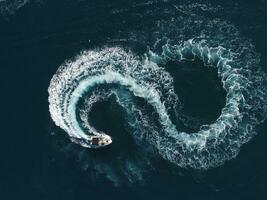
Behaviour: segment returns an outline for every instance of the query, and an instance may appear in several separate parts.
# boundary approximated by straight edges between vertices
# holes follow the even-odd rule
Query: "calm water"
[[[49,112],[48,89],[51,79],[59,67],[68,59],[74,60],[84,50],[98,51],[116,46],[141,57],[150,49],[157,54],[169,38],[173,42],[190,39],[200,36],[207,40],[209,45],[228,47],[236,47],[233,51],[239,53],[240,64],[258,65],[253,62],[260,56],[261,73],[267,73],[267,5],[265,1],[164,1],[112,1],[92,0],[88,1],[60,0],[30,1],[24,4],[19,1],[7,1],[0,2],[0,66],[1,73],[0,84],[2,105],[1,118],[0,198],[5,199],[106,199],[227,199],[239,199],[264,198],[267,193],[267,137],[265,133],[267,129],[267,121],[254,127],[257,133],[248,143],[241,146],[240,151],[237,157],[205,170],[190,166],[185,168],[180,161],[174,162],[164,158],[153,145],[150,130],[163,134],[159,120],[160,116],[144,98],[134,96],[123,86],[116,84],[98,86],[92,89],[108,91],[114,89],[121,99],[125,99],[142,111],[142,116],[129,115],[124,107],[117,103],[114,95],[94,104],[87,117],[92,126],[111,135],[114,143],[105,149],[95,150],[87,149],[70,141],[68,134],[54,123]],[[179,97],[179,101],[182,105],[177,119],[172,109],[168,114],[178,129],[187,133],[199,131],[201,125],[213,123],[218,117],[226,102],[226,93],[215,69],[204,66],[203,60],[197,60],[180,62],[173,60],[157,64],[173,78],[174,91]],[[149,128],[142,124],[137,127],[129,126],[131,120],[143,121],[143,117],[148,119]],[[223,149],[222,153],[215,153],[219,163],[227,156]],[[258,109],[252,115],[260,116],[264,112]],[[80,109],[87,101],[82,99],[79,103]],[[266,82],[258,81],[261,87],[266,87]],[[244,49],[253,49],[246,54]],[[233,137],[234,144],[240,142]],[[147,76],[154,80],[155,76]],[[85,95],[90,96],[91,90]],[[220,32],[217,27],[223,27]]]

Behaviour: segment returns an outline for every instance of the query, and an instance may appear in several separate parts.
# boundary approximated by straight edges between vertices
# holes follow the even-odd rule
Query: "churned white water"
[[[90,137],[82,126],[86,126],[89,130],[96,130],[82,117],[83,124],[77,120],[77,110],[79,100],[84,97],[87,92],[99,85],[117,84],[126,88],[132,95],[142,98],[156,110],[161,126],[161,131],[165,134],[160,134],[151,127],[150,134],[154,134],[149,142],[153,145],[164,158],[182,167],[205,168],[218,165],[236,156],[241,146],[255,135],[254,127],[262,121],[263,117],[256,117],[258,108],[265,112],[266,92],[260,81],[261,77],[253,74],[249,66],[242,67],[235,63],[235,54],[221,46],[215,47],[209,47],[204,41],[191,39],[186,41],[182,41],[178,44],[164,44],[162,53],[158,54],[151,51],[142,58],[134,56],[132,52],[119,47],[112,47],[82,52],[73,61],[68,61],[60,67],[52,79],[49,88],[49,107],[52,118],[57,125],[63,129],[73,138],[83,139],[81,145],[87,147],[86,140]],[[180,61],[187,60],[193,60],[196,58],[201,59],[207,67],[217,67],[218,74],[227,93],[226,104],[217,120],[213,124],[201,126],[200,131],[193,133],[186,133],[179,130],[169,117],[169,110],[175,109],[179,99],[174,91],[173,79],[167,71],[157,65],[172,60]],[[131,112],[130,108],[124,105],[123,100],[117,94],[117,102],[127,109],[127,112]],[[93,96],[86,102],[90,104],[97,102],[97,97],[92,101]]]

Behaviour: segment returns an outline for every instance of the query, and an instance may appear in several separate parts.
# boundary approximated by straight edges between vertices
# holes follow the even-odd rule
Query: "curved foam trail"
[[[265,119],[266,115],[266,88],[261,85],[256,86],[253,81],[260,79],[265,79],[265,76],[252,77],[254,73],[247,68],[243,69],[238,67],[233,59],[233,57],[227,50],[222,47],[212,48],[208,48],[204,42],[195,43],[192,39],[179,45],[172,46],[167,44],[163,47],[163,51],[162,55],[158,55],[151,53],[152,59],[162,62],[170,60],[191,60],[197,58],[201,59],[205,65],[218,68],[218,73],[222,81],[223,86],[227,93],[226,104],[217,120],[211,125],[202,126],[200,131],[189,135],[185,133],[179,133],[183,138],[182,143],[178,144],[178,148],[172,148],[162,151],[162,155],[171,161],[175,163],[179,162],[183,166],[189,166],[197,168],[206,168],[220,164],[226,160],[236,156],[241,145],[246,142],[255,134],[254,127]],[[251,106],[257,109],[261,109],[263,113],[262,117],[256,117],[257,113],[251,112]],[[164,141],[161,148],[173,146],[169,141]],[[226,52],[228,53],[228,57],[222,57]],[[179,152],[186,152],[185,156]]]
[[[166,109],[164,105],[160,100],[160,96],[156,90],[152,88],[148,88],[144,86],[138,85],[132,78],[128,77],[124,77],[118,73],[112,72],[107,72],[106,74],[95,76],[82,81],[77,88],[73,91],[72,96],[70,100],[68,111],[72,120],[73,127],[74,133],[78,137],[84,138],[88,137],[81,129],[76,117],[76,112],[77,104],[79,100],[89,88],[93,87],[100,84],[109,84],[116,83],[126,87],[132,92],[135,96],[143,98],[154,107],[159,115],[160,120],[167,130],[172,132],[177,131],[175,127],[172,123],[167,113]]]
[[[145,98],[151,101],[151,104],[155,105],[157,110],[162,109],[164,114],[165,107],[160,101],[160,96],[157,92],[156,89],[151,86],[148,91],[149,84],[153,84],[154,83],[145,84],[144,81],[147,77],[151,78],[150,72],[153,71],[155,76],[160,76],[166,74],[166,73],[152,63],[149,63],[146,68],[141,67],[139,62],[132,57],[134,56],[129,53],[128,54],[119,48],[113,48],[111,49],[106,49],[101,52],[87,52],[89,55],[83,55],[71,68],[63,66],[53,78],[49,90],[49,94],[50,110],[52,117],[58,126],[62,127],[72,138],[84,139],[82,146],[90,147],[86,143],[90,138],[81,127],[80,123],[77,120],[76,114],[78,101],[88,90],[96,85],[103,84],[117,83],[121,85],[126,86],[132,91],[134,95]],[[92,130],[91,134],[99,134],[88,122],[87,125],[87,129]],[[136,77],[140,76],[138,84],[134,79],[130,77],[130,74]],[[119,59],[122,59],[121,68],[118,68]],[[137,73],[132,70],[138,68],[142,70]],[[109,61],[113,61],[114,58],[114,65],[110,65]],[[125,62],[125,59],[131,59],[129,63]],[[154,98],[159,99],[153,103]],[[101,65],[101,68],[97,68]],[[169,122],[171,124],[170,119]]]
[[[49,106],[51,115],[56,124],[66,131],[71,137],[85,139],[81,145],[86,147],[86,140],[91,137],[86,134],[77,119],[77,110],[79,99],[84,97],[88,90],[102,84],[117,84],[123,86],[127,89],[135,96],[143,98],[152,106],[158,114],[163,134],[157,133],[151,126],[151,134],[157,139],[148,141],[155,146],[160,154],[166,159],[182,167],[205,168],[218,165],[236,156],[239,150],[241,145],[248,141],[255,134],[254,127],[265,119],[266,113],[266,88],[262,87],[259,80],[265,77],[252,73],[248,66],[242,68],[234,59],[234,55],[222,47],[210,48],[206,45],[205,41],[199,41],[189,40],[177,45],[165,44],[161,55],[150,51],[148,58],[142,61],[133,56],[132,52],[126,52],[120,48],[107,48],[100,51],[94,51],[84,52],[74,61],[69,61],[59,69],[56,75],[52,78],[49,90]],[[227,93],[226,104],[217,120],[212,125],[203,125],[198,133],[187,133],[178,131],[170,119],[169,115],[169,111],[176,108],[175,106],[178,100],[173,88],[172,77],[162,68],[158,67],[157,63],[163,63],[172,60],[180,61],[187,60],[193,60],[197,58],[201,59],[207,67],[217,67],[219,76]],[[87,128],[94,130],[88,122]],[[258,114],[259,110],[263,113],[259,118]]]

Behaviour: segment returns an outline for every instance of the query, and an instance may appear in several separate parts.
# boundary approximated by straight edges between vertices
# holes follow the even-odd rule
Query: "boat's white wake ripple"
[[[149,131],[148,142],[154,146],[162,157],[182,167],[205,168],[218,165],[236,156],[242,144],[250,140],[255,133],[254,128],[265,119],[266,109],[266,89],[264,85],[265,77],[253,68],[249,63],[245,66],[235,62],[236,55],[222,47],[210,48],[204,41],[188,40],[176,45],[164,44],[162,54],[150,52],[142,58],[137,57],[131,52],[118,47],[83,52],[72,61],[68,61],[60,67],[52,79],[49,88],[49,107],[52,118],[56,124],[67,132],[71,138],[76,138],[83,147],[88,147],[87,141],[89,137],[87,132],[97,133],[87,120],[87,115],[93,104],[106,96],[115,94],[118,103],[126,109],[127,113],[136,112],[137,109],[131,99],[119,94],[114,90],[109,90],[105,92],[97,91],[90,93],[86,100],[87,105],[77,117],[78,102],[89,91],[100,85],[113,84],[122,86],[135,96],[145,99],[154,109],[158,115],[158,119],[161,125],[161,131],[157,131],[151,126]],[[179,61],[196,59],[201,59],[207,67],[216,67],[220,78],[227,93],[226,104],[217,120],[212,124],[202,126],[198,132],[189,134],[178,130],[175,124],[170,120],[170,112],[177,111],[179,100],[174,91],[173,80],[169,73],[163,68],[158,66],[159,62],[163,63],[172,60]],[[139,113],[142,123],[148,123],[145,115]],[[137,126],[138,120],[129,123],[133,126]],[[137,137],[134,133],[133,137]]]

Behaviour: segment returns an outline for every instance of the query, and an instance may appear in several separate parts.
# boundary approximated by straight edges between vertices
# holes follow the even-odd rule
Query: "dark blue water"
[[[261,123],[255,127],[257,133],[249,142],[242,145],[237,157],[205,170],[180,166],[163,158],[145,136],[143,140],[132,135],[134,128],[128,126],[129,117],[124,109],[118,104],[113,96],[95,104],[87,117],[94,127],[113,136],[113,144],[105,149],[93,150],[84,148],[70,141],[65,131],[55,125],[49,112],[48,89],[52,77],[63,62],[78,55],[81,51],[116,46],[129,49],[137,55],[143,55],[154,42],[156,37],[176,38],[176,33],[183,33],[184,40],[189,39],[203,31],[214,44],[220,41],[222,46],[227,46],[229,37],[236,42],[244,42],[249,49],[252,43],[255,47],[252,58],[242,55],[237,58],[245,61],[255,59],[254,51],[260,58],[261,73],[267,73],[267,5],[265,1],[163,1],[90,1],[58,0],[30,1],[23,5],[21,1],[0,1],[0,64],[1,114],[0,199],[100,199],[227,199],[241,199],[264,198],[267,193],[267,139],[266,135],[267,123]],[[171,118],[179,129],[188,133],[198,131],[201,125],[213,123],[218,117],[226,101],[226,93],[215,69],[206,67],[201,60],[186,62],[169,61],[161,65],[173,78],[175,91],[182,105],[178,119],[170,113]],[[133,101],[149,118],[155,127],[159,126],[158,115],[144,99],[133,97]],[[225,34],[219,35],[212,21],[211,26],[200,25],[194,28],[193,21],[198,19],[203,20],[206,24],[215,19],[220,19],[216,26],[226,28]],[[129,91],[117,84],[104,89],[114,88],[121,94],[128,95]],[[234,28],[232,37],[227,28],[230,23]],[[266,87],[266,82],[260,82],[261,86]],[[185,28],[186,23],[193,23]],[[155,47],[154,52],[160,51]],[[239,48],[232,51],[239,52]]]

